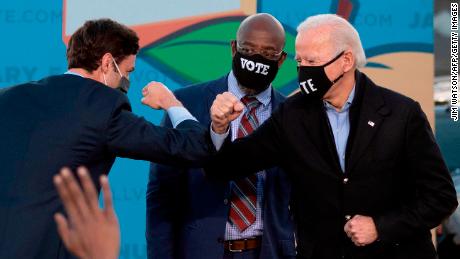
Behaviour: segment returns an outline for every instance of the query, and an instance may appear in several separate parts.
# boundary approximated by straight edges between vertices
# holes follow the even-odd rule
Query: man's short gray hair
[[[364,50],[358,33],[354,27],[346,20],[338,15],[332,14],[321,14],[309,17],[300,24],[297,28],[297,33],[303,32],[323,26],[331,26],[332,28],[331,35],[333,47],[337,49],[337,53],[346,49],[347,48],[351,48],[356,61],[355,66],[359,68],[365,66],[366,62],[366,58]]]

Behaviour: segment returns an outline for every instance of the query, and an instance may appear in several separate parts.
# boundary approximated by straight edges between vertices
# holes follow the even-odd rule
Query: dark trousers
[[[225,251],[224,254],[223,259],[259,259],[260,251],[260,249],[253,249],[249,250],[241,252],[235,252]]]

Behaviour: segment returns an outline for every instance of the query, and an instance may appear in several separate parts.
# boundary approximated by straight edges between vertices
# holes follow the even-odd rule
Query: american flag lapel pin
[[[374,127],[375,125],[376,124],[372,121],[368,121],[368,125],[371,125],[369,126]]]

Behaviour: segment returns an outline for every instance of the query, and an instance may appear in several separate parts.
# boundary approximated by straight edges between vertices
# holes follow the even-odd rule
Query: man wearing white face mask
[[[134,70],[136,54],[139,48],[137,35],[127,27],[108,19],[87,21],[70,39],[67,54],[69,71],[62,75],[48,77],[41,80],[0,90],[0,110],[5,112],[0,116],[0,258],[71,258],[59,238],[52,214],[64,210],[52,181],[53,176],[65,165],[73,169],[81,165],[90,168],[92,180],[108,173],[116,156],[162,163],[188,166],[199,165],[214,149],[207,141],[207,128],[203,128],[188,112],[169,90],[159,83],[152,82],[143,91],[143,102],[157,109],[166,109],[175,129],[159,127],[132,113],[130,104],[125,94],[129,86],[129,73]]]
[[[130,83],[129,79],[122,74],[116,61],[114,59],[113,61],[115,66],[120,76],[120,80],[118,85],[117,88],[118,89],[124,93],[127,94],[127,93],[129,89]],[[104,74],[104,79],[106,86],[107,84],[107,82]]]
[[[105,85],[109,86],[118,90],[119,90],[125,94],[127,94],[128,91],[130,86],[130,82],[128,78],[122,74],[120,69],[117,63],[113,57],[111,57],[113,61],[113,63],[120,77],[120,78],[117,84],[112,87],[113,86],[110,86],[107,80],[105,73],[102,73],[103,81]],[[71,74],[79,76],[82,76],[82,74],[88,74],[86,73],[88,72],[83,69],[79,68],[73,68],[68,71],[64,74]],[[134,67],[133,70],[128,71],[127,70],[128,74],[133,71],[134,71]]]

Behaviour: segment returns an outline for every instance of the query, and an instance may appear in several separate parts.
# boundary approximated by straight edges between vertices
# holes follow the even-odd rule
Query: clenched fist
[[[211,107],[210,111],[212,122],[212,130],[218,134],[222,134],[226,132],[231,121],[235,120],[244,110],[244,106],[234,95],[229,92],[225,92],[222,94],[218,94]]]
[[[177,100],[173,93],[169,90],[166,86],[159,82],[152,81],[144,87],[142,91],[143,97],[141,101],[143,104],[149,106],[154,109],[161,109],[166,110],[171,107],[176,106],[183,106],[181,102]]]
[[[378,233],[374,221],[371,217],[359,215],[356,215],[345,224],[344,229],[347,235],[353,242],[357,246],[363,246],[368,245],[372,243],[378,239]]]

